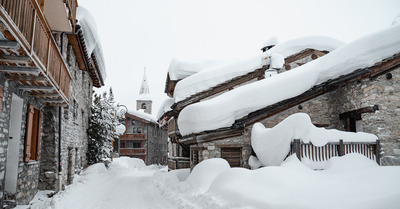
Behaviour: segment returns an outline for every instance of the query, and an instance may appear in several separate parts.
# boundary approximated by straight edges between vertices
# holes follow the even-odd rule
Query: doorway
[[[20,149],[21,133],[22,114],[23,108],[23,99],[14,94],[13,93],[12,98],[10,120],[9,127],[9,135],[7,157],[6,169],[5,184],[5,191],[9,194],[15,194],[17,187],[18,169]]]

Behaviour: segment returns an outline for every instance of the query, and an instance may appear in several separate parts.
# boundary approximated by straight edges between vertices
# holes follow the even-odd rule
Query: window
[[[126,148],[142,148],[142,142],[138,141],[140,142],[134,141],[126,141]]]
[[[221,150],[221,158],[227,160],[231,167],[241,167],[241,160],[242,154],[241,156],[242,150],[240,147],[222,147]]]
[[[120,148],[126,148],[126,141],[125,140],[121,140],[120,143]]]
[[[142,103],[141,105],[141,109],[146,109],[146,103]]]
[[[37,109],[31,105],[28,105],[28,109],[26,125],[25,142],[25,154],[24,159],[26,163],[30,160],[39,160],[40,143],[41,125],[41,112]]]
[[[361,132],[363,131],[362,114],[367,113],[373,113],[379,109],[377,105],[373,106],[372,106],[359,109],[347,112],[340,114],[340,119],[344,120],[345,127],[344,127],[346,131],[353,132]]]

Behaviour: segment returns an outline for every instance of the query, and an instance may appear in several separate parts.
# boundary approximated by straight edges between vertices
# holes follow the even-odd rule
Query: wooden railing
[[[358,153],[363,155],[367,157],[372,160],[375,160],[380,165],[380,144],[378,139],[376,142],[343,142],[343,140],[339,140],[339,142],[334,142],[328,143],[324,146],[319,147],[315,146],[311,143],[304,143],[299,140],[300,139],[296,139],[291,143],[291,147],[289,155],[296,154],[299,159],[307,158],[313,161],[325,161],[331,158],[331,157],[340,156],[351,153]]]
[[[125,134],[120,136],[120,140],[146,140],[146,135],[144,134]]]
[[[168,169],[171,170],[187,168],[190,168],[190,161],[189,157],[169,157],[168,160]]]
[[[0,0],[0,5],[3,7],[0,12],[2,17],[6,21],[30,56],[50,79],[55,86],[63,95],[68,101],[69,98],[69,88],[71,80],[71,76],[54,40],[51,33],[51,30],[40,9],[35,0]],[[66,5],[70,5],[70,9],[71,15],[76,16],[76,0],[68,0]]]

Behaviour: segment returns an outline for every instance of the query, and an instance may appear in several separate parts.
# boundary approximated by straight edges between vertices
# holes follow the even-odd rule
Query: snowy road
[[[211,208],[221,208],[221,206],[213,202],[214,200],[206,195],[195,192],[185,184],[181,184],[176,177],[166,172],[166,168],[162,168],[155,166],[143,166],[140,161],[132,161],[132,159],[116,160],[107,171],[102,164],[95,165],[90,167],[80,176],[75,176],[74,183],[61,193],[56,195],[47,206],[48,209],[151,209],[171,209],[180,208],[184,209]]]

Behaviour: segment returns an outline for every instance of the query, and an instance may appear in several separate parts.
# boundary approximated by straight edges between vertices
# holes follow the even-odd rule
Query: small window
[[[142,129],[141,128],[137,128],[137,133],[142,133]]]
[[[121,140],[120,143],[120,148],[126,148],[126,141],[125,140]]]
[[[142,103],[141,108],[142,109],[146,109],[146,103]]]

